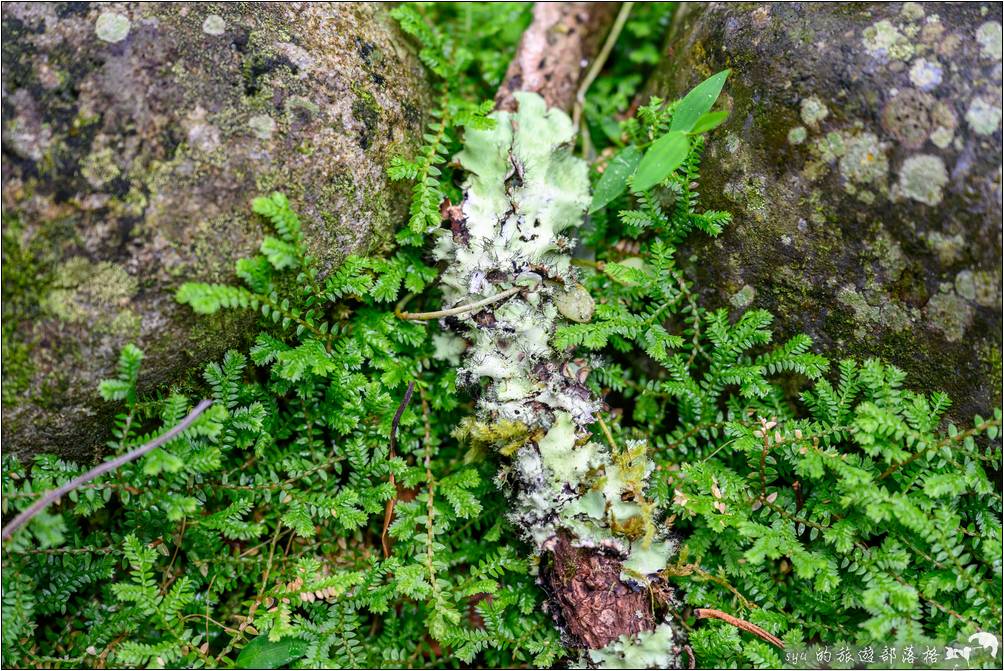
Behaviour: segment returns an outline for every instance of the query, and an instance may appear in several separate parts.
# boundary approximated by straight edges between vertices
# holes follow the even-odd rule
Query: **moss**
[[[362,128],[358,131],[358,143],[363,150],[368,149],[372,142],[372,137],[378,127],[381,116],[381,108],[371,93],[358,84],[353,84],[352,91],[356,97],[352,104],[352,114],[355,119],[362,124]]]
[[[114,161],[115,153],[111,148],[104,148],[90,154],[84,161],[81,167],[81,173],[93,187],[100,188],[120,175],[121,171]]]
[[[126,335],[135,335],[138,328],[138,316],[127,307],[138,288],[136,280],[120,267],[110,262],[93,263],[82,257],[72,257],[57,267],[49,290],[41,300],[42,310],[65,322],[80,324],[85,323],[96,329],[107,329],[111,332]]]
[[[31,322],[37,316],[39,299],[46,287],[49,273],[33,251],[25,248],[21,241],[23,233],[19,219],[6,213],[3,218],[2,251],[3,279],[2,288],[3,319],[2,323],[3,367],[2,403],[6,406],[15,402],[29,387],[34,371],[34,366],[31,360],[32,342],[23,331],[22,324]]]
[[[310,249],[328,269],[350,251],[362,251],[374,240],[383,246],[408,206],[407,186],[388,183],[384,167],[390,153],[419,144],[421,118],[404,118],[404,105],[420,110],[428,96],[417,57],[394,43],[401,38],[379,8],[348,4],[333,9],[307,6],[292,19],[285,7],[250,8],[236,4],[194,8],[121,2],[113,9],[130,23],[119,43],[97,38],[95,23],[104,7],[59,16],[55,26],[47,9],[27,7],[22,31],[13,31],[12,16],[4,12],[4,87],[5,209],[32,223],[17,234],[46,279],[22,299],[17,324],[5,325],[5,358],[23,360],[30,377],[11,387],[5,371],[5,389],[25,390],[15,402],[5,393],[4,440],[12,450],[37,450],[40,443],[62,442],[86,455],[105,439],[80,418],[102,412],[93,385],[113,370],[124,337],[136,337],[148,355],[150,380],[169,381],[248,332],[241,319],[219,321],[219,334],[192,323],[170,298],[180,279],[231,281],[234,260],[256,249],[262,230],[249,211],[249,200],[259,191],[277,189],[289,192],[302,216]],[[353,126],[353,100],[343,94],[349,83],[368,77],[377,68],[387,80],[365,98],[365,122]],[[340,48],[360,35],[384,55],[364,67],[353,49]],[[139,108],[115,93],[124,88],[156,92]],[[368,129],[368,148],[335,129],[342,124]],[[329,188],[333,175],[347,175],[353,189]],[[100,33],[118,40],[113,20],[104,18]],[[130,283],[124,269],[143,268]],[[369,112],[380,107],[379,127]],[[44,420],[41,407],[57,410]]]
[[[727,89],[733,99],[732,114],[715,140],[712,136],[702,167],[702,199],[708,208],[732,210],[735,220],[714,242],[686,248],[702,260],[688,269],[708,306],[744,302],[743,286],[758,288],[752,304],[775,312],[781,337],[807,331],[821,348],[843,355],[885,356],[927,387],[950,385],[955,420],[986,409],[988,386],[954,382],[962,369],[989,381],[990,367],[964,344],[985,338],[998,343],[1000,330],[990,289],[999,285],[999,233],[991,225],[998,168],[986,142],[1001,131],[996,117],[985,121],[991,135],[979,135],[964,117],[973,100],[990,101],[996,73],[974,36],[987,20],[999,21],[999,13],[981,15],[979,5],[939,5],[937,12],[919,19],[898,4],[842,5],[819,3],[799,9],[784,4],[771,5],[768,19],[726,4],[692,6],[688,23],[673,27],[674,63],[660,66],[648,92],[669,100],[682,94],[697,82],[694,70],[734,68]],[[962,341],[949,342],[944,330],[929,323],[923,311],[945,282],[975,313]],[[801,24],[810,27],[817,37],[811,46],[800,42]],[[696,54],[688,46],[696,42],[719,45]],[[977,302],[977,273],[981,273],[985,303]],[[801,117],[803,103],[814,128]],[[829,113],[819,121],[815,112],[825,107]]]

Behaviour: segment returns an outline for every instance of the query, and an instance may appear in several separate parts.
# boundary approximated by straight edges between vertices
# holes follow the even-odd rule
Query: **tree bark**
[[[497,109],[511,111],[517,107],[513,93],[519,91],[528,91],[540,94],[549,106],[569,111],[574,103],[577,91],[584,74],[599,50],[619,9],[620,3],[586,2],[537,2],[534,7],[532,23],[523,34],[515,56],[511,62],[495,99]]]

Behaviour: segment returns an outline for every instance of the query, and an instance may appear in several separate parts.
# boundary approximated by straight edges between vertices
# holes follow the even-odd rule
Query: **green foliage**
[[[257,256],[236,265],[245,287],[188,283],[179,288],[178,299],[202,314],[233,308],[260,311],[262,328],[248,354],[232,351],[204,368],[203,382],[156,397],[136,392],[143,353],[130,345],[122,353],[118,377],[100,383],[103,396],[125,407],[115,421],[109,450],[126,452],[180,422],[196,395],[208,394],[216,403],[185,433],[139,460],[78,489],[4,545],[3,660],[9,666],[275,666],[289,662],[310,667],[363,667],[434,664],[443,655],[499,666],[549,663],[563,652],[547,615],[539,611],[541,597],[516,549],[502,543],[504,502],[493,493],[494,464],[482,460],[464,465],[464,452],[450,434],[465,412],[454,386],[455,370],[434,358],[430,326],[398,320],[391,307],[405,291],[422,292],[437,275],[417,251],[402,250],[387,259],[352,257],[324,277],[304,245],[297,216],[281,193],[254,200],[254,207],[273,227]],[[29,466],[6,457],[3,472],[3,512],[24,509],[41,492],[79,475],[85,469],[42,454]],[[401,417],[395,454],[390,454],[391,419],[409,381],[416,382],[415,399]],[[386,557],[380,540],[390,501],[396,501]]]
[[[134,346],[122,350],[118,375],[100,383],[101,395],[121,410],[110,426],[108,453],[124,454],[177,424],[200,396],[216,401],[188,430],[161,448],[72,492],[3,545],[3,665],[54,668],[83,666],[332,667],[550,666],[562,661],[564,650],[531,575],[531,561],[504,517],[508,507],[496,488],[493,451],[510,452],[526,441],[525,424],[477,424],[449,363],[435,357],[438,326],[397,319],[394,304],[407,300],[408,310],[437,309],[436,272],[418,246],[425,231],[439,225],[442,198],[460,201],[450,165],[461,127],[484,127],[491,97],[530,12],[527,4],[415,3],[393,10],[441,87],[422,150],[389,166],[393,178],[416,181],[409,226],[399,235],[400,248],[383,258],[351,257],[326,273],[309,254],[297,215],[280,193],[254,199],[253,210],[272,226],[257,255],[236,263],[241,286],[185,282],[176,297],[199,314],[245,309],[261,323],[249,352],[230,351],[184,385],[143,395],[136,390],[144,355]],[[774,344],[769,313],[756,309],[740,315],[701,306],[676,249],[690,235],[718,235],[730,215],[700,209],[698,188],[703,136],[725,118],[712,110],[724,73],[675,104],[653,99],[629,118],[624,115],[661,43],[672,4],[638,4],[585,106],[587,144],[599,148],[586,257],[575,260],[597,305],[592,321],[561,327],[553,344],[595,364],[587,382],[611,407],[608,425],[615,443],[644,438],[658,467],[645,494],[683,541],[681,552],[664,572],[684,601],[674,626],[685,627],[700,666],[778,666],[783,660],[771,646],[720,621],[694,621],[690,607],[718,607],[782,637],[787,643],[946,642],[1001,627],[1001,412],[963,427],[946,419],[947,396],[911,390],[901,371],[877,361],[842,361],[832,369],[804,335]],[[40,454],[29,464],[4,457],[2,513],[8,517],[86,468]],[[410,381],[416,395],[403,412],[391,453],[392,419]],[[623,644],[597,657],[625,663]]]
[[[620,38],[616,42],[603,71],[587,92],[584,114],[587,131],[587,144],[601,150],[607,146],[623,147],[622,131],[619,121],[631,116],[630,108],[638,98],[645,80],[662,56],[666,34],[678,3],[634,3]]]

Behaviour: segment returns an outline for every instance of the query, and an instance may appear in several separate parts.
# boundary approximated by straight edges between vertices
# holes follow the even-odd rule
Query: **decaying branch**
[[[571,262],[574,229],[582,223],[590,199],[587,165],[570,153],[577,131],[566,112],[573,105],[584,69],[618,10],[595,3],[540,3],[498,96],[495,129],[466,131],[464,150],[455,158],[468,174],[459,213],[454,206],[447,228],[439,229],[435,255],[447,265],[441,280],[445,308],[436,314],[467,341],[457,382],[482,386],[473,433],[490,443],[496,435],[512,458],[501,469],[497,481],[511,501],[509,518],[537,551],[539,582],[549,595],[548,605],[567,645],[580,650],[582,663],[645,668],[676,667],[684,653],[681,639],[666,617],[672,593],[660,574],[677,545],[664,531],[659,512],[644,494],[654,467],[642,442],[630,441],[621,446],[593,438],[590,428],[598,419],[603,403],[584,385],[589,365],[551,347],[554,332],[563,321],[588,322],[595,306]],[[457,352],[458,344],[440,335],[443,353]]]
[[[534,7],[532,22],[523,35],[514,58],[509,67],[495,99],[497,109],[511,111],[516,107],[515,92],[536,92],[543,97],[548,106],[569,111],[572,107],[581,81],[599,49],[618,11],[619,3],[587,2],[537,2]]]

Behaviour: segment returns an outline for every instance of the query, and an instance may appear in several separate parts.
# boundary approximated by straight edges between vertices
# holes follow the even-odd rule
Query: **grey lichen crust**
[[[488,298],[520,286],[523,290],[504,301],[460,317],[468,344],[458,379],[467,384],[488,381],[478,399],[477,420],[484,435],[505,426],[509,435],[523,435],[522,444],[511,448],[515,458],[500,471],[498,481],[514,503],[509,518],[544,557],[567,538],[575,548],[591,548],[622,561],[620,579],[643,593],[675,549],[675,543],[657,532],[650,504],[644,499],[644,484],[653,467],[642,443],[630,443],[614,453],[606,444],[591,440],[589,429],[602,405],[584,386],[585,362],[571,360],[551,347],[550,340],[565,311],[575,320],[592,312],[570,261],[574,229],[580,224],[589,201],[587,166],[567,150],[576,132],[566,113],[548,108],[537,94],[519,93],[517,113],[496,112],[494,130],[470,130],[458,159],[466,171],[463,230],[441,231],[435,255],[449,265],[441,281],[447,308]],[[612,635],[607,646],[584,657],[591,664],[627,659],[632,666],[665,666],[677,661],[672,627],[663,622],[656,631],[632,629],[619,639]],[[580,615],[567,609],[557,616],[567,624]],[[570,308],[567,298],[570,293],[577,295]]]
[[[889,3],[685,3],[676,14],[664,57],[648,87],[650,94],[673,100],[707,76],[729,66],[733,72],[722,98],[731,113],[702,160],[701,196],[704,206],[732,211],[735,221],[715,240],[692,238],[679,256],[699,259],[689,270],[711,308],[733,299],[736,309],[766,308],[775,314],[780,337],[806,331],[820,348],[837,356],[879,356],[904,369],[917,387],[945,390],[952,398],[954,419],[962,421],[1000,405],[1001,391],[1001,10],[1000,3]]]

